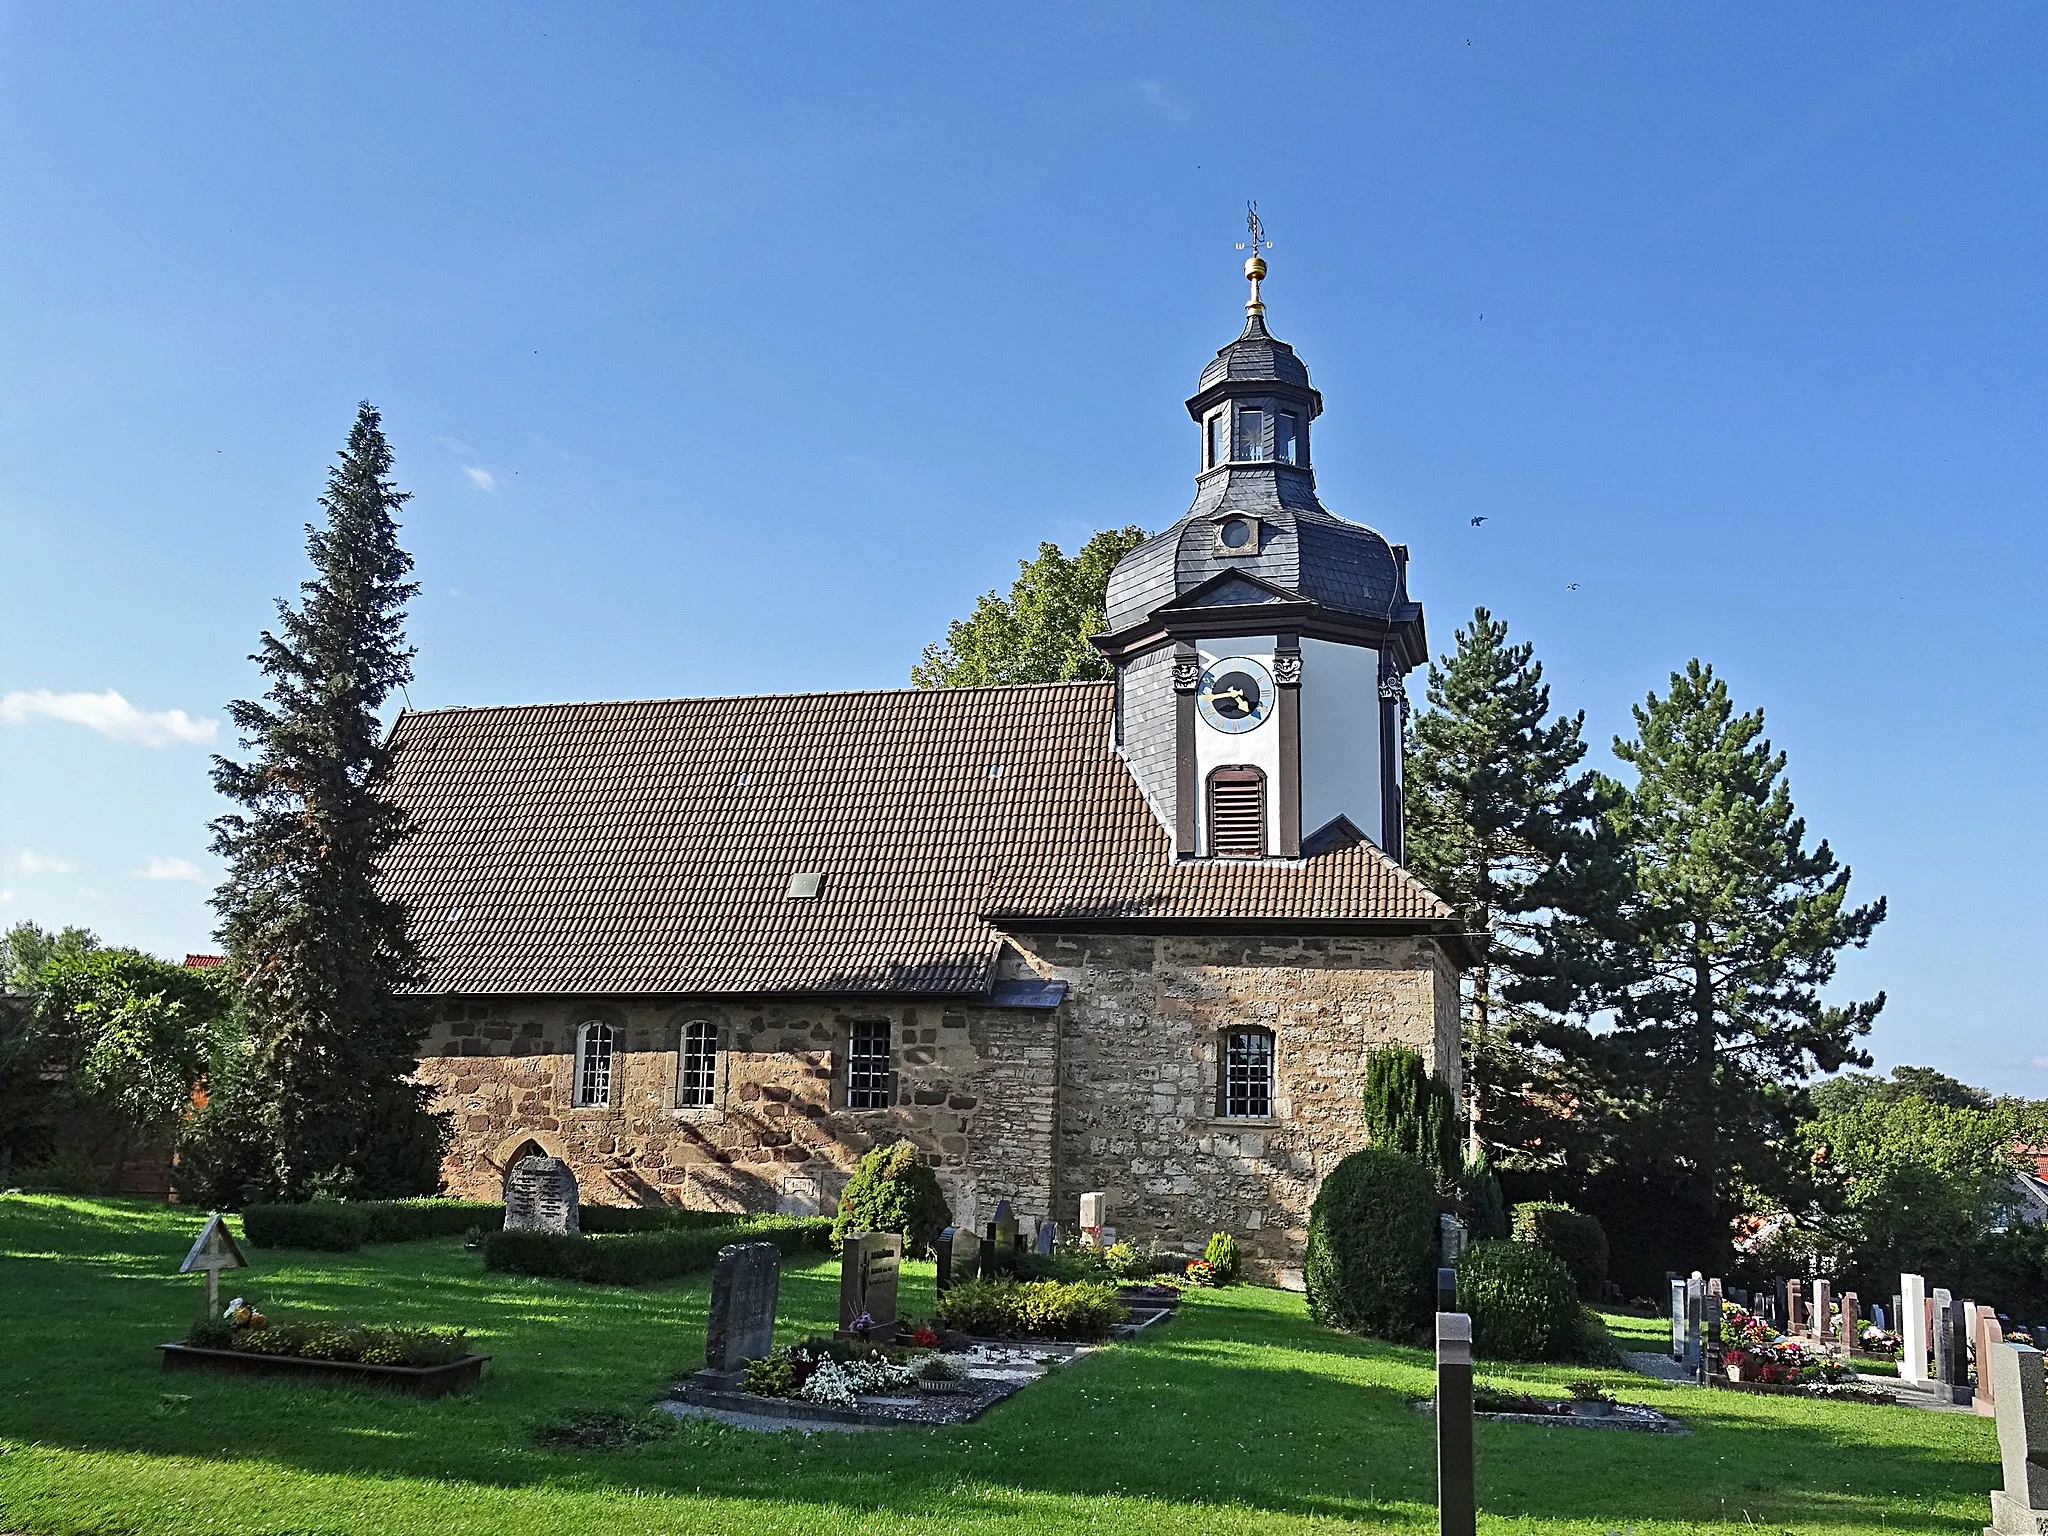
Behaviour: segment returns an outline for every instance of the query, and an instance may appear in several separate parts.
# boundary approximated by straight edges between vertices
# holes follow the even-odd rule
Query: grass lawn
[[[851,1435],[759,1435],[699,1422],[630,1450],[564,1451],[537,1447],[535,1425],[565,1408],[640,1407],[702,1356],[705,1280],[631,1290],[492,1276],[452,1238],[330,1256],[250,1249],[253,1268],[225,1281],[273,1310],[464,1326],[494,1358],[477,1393],[428,1403],[365,1391],[161,1372],[153,1345],[180,1336],[202,1295],[200,1279],[172,1273],[199,1224],[193,1213],[135,1201],[0,1197],[0,1532],[486,1535],[816,1532],[1155,1532],[1434,1531],[1433,1426],[1408,1406],[1432,1384],[1426,1353],[1333,1335],[1308,1323],[1300,1297],[1251,1287],[1194,1296],[1177,1320],[1038,1383],[971,1426]],[[1685,1418],[1688,1438],[1483,1423],[1477,1428],[1482,1530],[1493,1532],[1977,1532],[1997,1473],[1993,1425],[1970,1416],[1699,1391],[1608,1372],[1617,1391]],[[829,1327],[836,1307],[836,1265],[826,1260],[784,1272],[782,1324],[787,1331]],[[1563,1367],[1494,1367],[1487,1377],[1553,1392],[1584,1371]],[[1657,1347],[1657,1321],[1610,1317],[1625,1347]],[[906,1309],[930,1311],[931,1268],[906,1265]]]

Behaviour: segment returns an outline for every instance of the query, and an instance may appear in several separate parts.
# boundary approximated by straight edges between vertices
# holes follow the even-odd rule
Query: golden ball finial
[[[1263,279],[1267,274],[1267,264],[1261,256],[1255,254],[1246,260],[1244,270],[1247,279],[1256,280]]]

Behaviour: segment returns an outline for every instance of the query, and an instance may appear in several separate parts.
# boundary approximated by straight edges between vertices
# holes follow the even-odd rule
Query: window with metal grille
[[[681,1044],[677,1099],[678,1107],[689,1108],[711,1107],[715,1102],[718,1041],[717,1026],[710,1021],[698,1020],[685,1024]]]
[[[891,1071],[891,1026],[888,1020],[858,1020],[853,1023],[848,1057],[847,1102],[849,1109],[879,1109],[889,1107]]]
[[[1232,1030],[1225,1035],[1221,1114],[1227,1118],[1270,1118],[1273,1114],[1274,1084],[1274,1036],[1264,1029]]]
[[[1262,858],[1265,853],[1266,812],[1265,803],[1265,776],[1259,769],[1251,767],[1226,767],[1215,770],[1209,778],[1209,810],[1210,854],[1223,858]]]
[[[574,1102],[578,1107],[608,1104],[610,1097],[616,1034],[612,1026],[599,1020],[582,1024],[578,1036],[577,1072]]]

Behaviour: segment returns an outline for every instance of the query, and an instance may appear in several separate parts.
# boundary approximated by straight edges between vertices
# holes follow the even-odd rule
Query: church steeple
[[[1328,512],[1317,498],[1309,433],[1324,404],[1299,356],[1268,331],[1262,289],[1268,244],[1253,207],[1244,272],[1251,287],[1242,331],[1206,365],[1186,406],[1200,434],[1195,498],[1185,517],[1122,559],[1107,586],[1108,630],[1094,642],[1118,669],[1118,749],[1169,834],[1177,859],[1305,858],[1336,841],[1366,837],[1398,861],[1402,852],[1401,770],[1406,712],[1402,677],[1428,658],[1421,609],[1407,594],[1407,549]]]

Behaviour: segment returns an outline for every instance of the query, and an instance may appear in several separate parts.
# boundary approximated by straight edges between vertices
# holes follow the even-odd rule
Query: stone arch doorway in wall
[[[502,1175],[508,1175],[515,1163],[522,1158],[535,1155],[552,1156],[566,1161],[560,1141],[557,1137],[545,1132],[516,1132],[504,1139],[492,1154],[491,1161]]]

